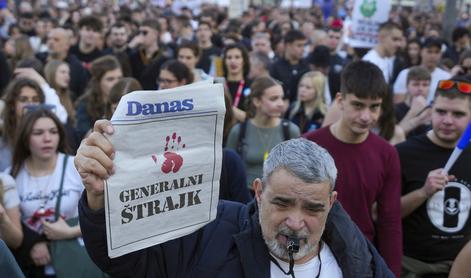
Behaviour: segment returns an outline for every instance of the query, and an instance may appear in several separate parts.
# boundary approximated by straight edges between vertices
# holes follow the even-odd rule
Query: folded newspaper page
[[[173,89],[158,91],[138,91],[123,96],[111,120],[116,133],[109,137],[115,148],[116,154],[114,161],[117,172],[106,181],[105,190],[105,208],[108,245],[108,255],[112,258],[187,235],[197,230],[215,219],[219,194],[219,182],[222,158],[222,135],[225,110],[223,90],[222,84],[211,84],[206,81]]]

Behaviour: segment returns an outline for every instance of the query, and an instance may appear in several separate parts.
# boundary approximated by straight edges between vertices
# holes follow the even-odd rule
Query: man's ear
[[[260,204],[262,192],[263,187],[261,179],[257,178],[253,181],[253,182],[252,186],[255,193],[255,196],[258,204],[259,202]]]
[[[335,103],[339,110],[343,111],[345,98],[343,94],[341,92],[337,92],[335,98]]]
[[[336,191],[332,191],[330,198],[330,207],[331,209],[333,205],[337,199],[337,193]]]

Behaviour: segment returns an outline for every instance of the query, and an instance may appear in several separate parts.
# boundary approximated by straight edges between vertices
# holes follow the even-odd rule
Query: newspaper
[[[117,172],[107,180],[105,186],[105,206],[108,255],[112,258],[187,235],[209,223],[216,218],[222,155],[222,134],[225,110],[223,84],[197,83],[173,89],[157,91],[137,91],[123,96],[111,120],[116,132],[109,138],[115,148],[116,154],[114,161]]]

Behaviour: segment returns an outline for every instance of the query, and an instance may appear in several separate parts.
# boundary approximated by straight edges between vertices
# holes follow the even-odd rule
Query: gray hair
[[[255,51],[257,52],[251,52],[249,56],[251,64],[260,64],[262,65],[264,69],[268,69],[268,68],[270,65],[270,59],[267,54],[264,53],[259,51]]]
[[[334,188],[337,175],[337,170],[333,158],[326,150],[315,143],[303,138],[298,138],[282,142],[274,147],[269,154],[263,166],[263,176],[262,181],[264,185],[266,185],[269,177],[277,170],[281,168],[307,183],[317,183],[328,182],[331,186],[332,191]]]

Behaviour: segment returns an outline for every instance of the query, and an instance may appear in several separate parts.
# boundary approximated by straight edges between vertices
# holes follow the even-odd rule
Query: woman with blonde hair
[[[321,127],[327,110],[327,106],[324,98],[327,79],[320,71],[310,71],[303,75],[298,85],[297,100],[291,105],[287,114],[289,119],[299,127],[302,133],[303,133],[317,129]]]

